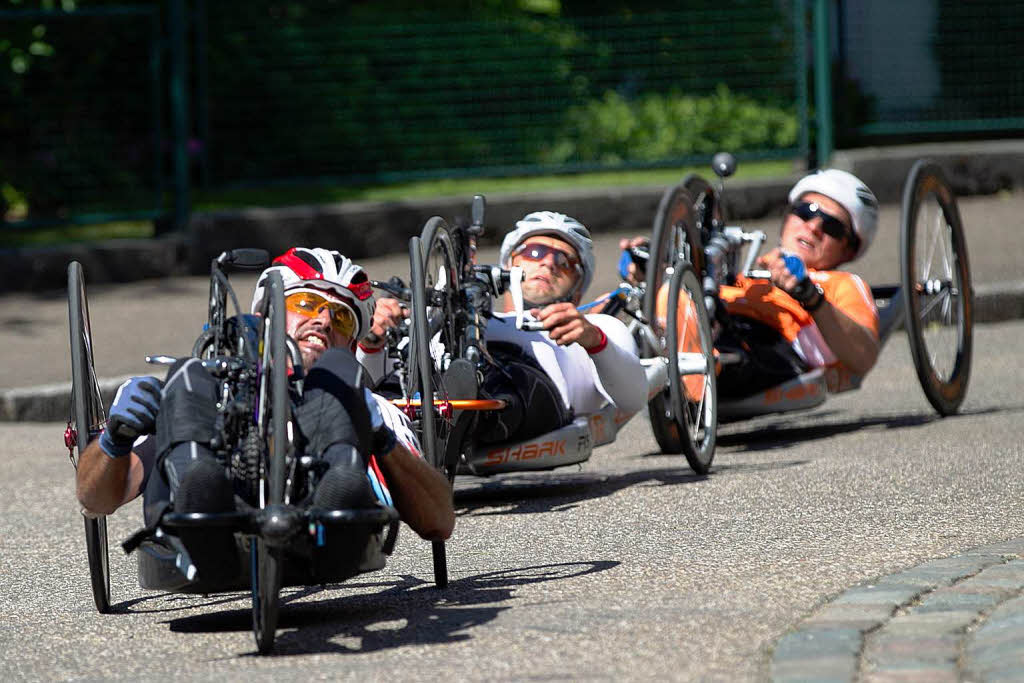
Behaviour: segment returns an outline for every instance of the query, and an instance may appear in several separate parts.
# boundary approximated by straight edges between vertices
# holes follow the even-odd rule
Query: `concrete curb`
[[[92,283],[119,282],[182,274],[206,274],[210,260],[225,249],[246,246],[266,248],[275,255],[296,244],[344,244],[345,254],[355,259],[405,251],[409,237],[418,234],[429,217],[439,215],[450,221],[468,217],[471,196],[402,201],[364,202],[201,213],[193,214],[187,234],[149,240],[115,240],[100,244],[79,244],[48,248],[0,248],[0,291],[64,289],[67,263],[72,260],[83,261]],[[853,172],[870,186],[883,203],[899,201],[903,181],[915,160],[927,157],[943,166],[957,196],[991,194],[1002,190],[1024,187],[1024,139],[916,145],[838,151],[830,165]],[[544,208],[577,216],[594,234],[623,229],[647,233],[666,185],[657,185],[513,194],[488,195],[487,224],[493,226],[509,226],[527,212]],[[731,220],[740,221],[781,214],[788,190],[801,175],[795,171],[790,177],[747,181],[727,180],[725,196],[726,211]],[[483,244],[495,243],[502,231],[493,229],[486,233]]]
[[[33,421],[37,422],[62,421],[68,418],[71,398],[71,384],[67,382],[29,387],[0,390],[0,422]],[[974,319],[977,324],[997,322],[1024,318],[1024,281],[979,285],[975,286]],[[105,405],[109,405],[119,385],[129,377],[100,378],[99,382]]]
[[[5,422],[23,421],[42,422],[64,421],[68,419],[72,410],[71,403],[71,382],[66,382],[29,387],[10,389],[0,391],[0,421]],[[109,406],[118,388],[129,376],[102,378],[98,380],[104,404]]]

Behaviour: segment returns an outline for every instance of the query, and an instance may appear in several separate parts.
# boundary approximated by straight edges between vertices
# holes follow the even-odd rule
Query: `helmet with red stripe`
[[[285,292],[297,288],[321,290],[342,300],[352,308],[357,318],[356,341],[369,330],[375,306],[372,286],[365,270],[338,252],[321,248],[295,247],[274,259],[271,266],[260,275],[254,292],[251,310],[257,313],[265,295],[267,278],[270,272],[279,271],[283,280]]]

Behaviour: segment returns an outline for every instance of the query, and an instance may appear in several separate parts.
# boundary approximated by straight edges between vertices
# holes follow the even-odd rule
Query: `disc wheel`
[[[682,450],[691,468],[698,474],[707,474],[714,456],[718,421],[717,387],[712,334],[709,316],[703,302],[703,291],[693,268],[690,264],[680,261],[671,273],[666,304],[666,326],[665,349],[668,359],[669,398],[673,417],[680,435]]]
[[[916,372],[926,397],[939,414],[944,416],[956,413],[966,394],[971,364],[973,321],[973,297],[965,238],[956,199],[940,167],[928,160],[919,160],[911,170],[904,188],[901,207],[900,253],[902,294],[906,303],[906,327]]]
[[[695,202],[689,191],[680,183],[666,191],[662,197],[654,219],[649,249],[650,257],[646,269],[643,313],[647,321],[654,321],[655,299],[666,280],[666,276],[680,254],[685,255],[698,273],[703,272],[704,262],[703,246],[696,225]]]
[[[262,313],[260,378],[257,412],[257,429],[267,445],[264,451],[266,458],[260,471],[259,504],[261,509],[283,503],[289,445],[288,426],[290,418],[287,371],[286,325],[283,283],[279,273],[271,273],[268,279],[268,293]],[[251,544],[251,570],[253,629],[258,651],[264,655],[273,649],[279,610],[279,594],[283,569],[283,550],[270,545],[257,535]]]
[[[106,417],[94,365],[89,314],[82,265],[74,260],[68,267],[68,293],[70,348],[72,371],[72,417],[76,434],[77,455],[79,459],[89,441],[97,437],[106,425]],[[107,614],[110,610],[110,578],[106,516],[90,517],[83,515],[84,521],[86,546],[92,591],[97,611]]]

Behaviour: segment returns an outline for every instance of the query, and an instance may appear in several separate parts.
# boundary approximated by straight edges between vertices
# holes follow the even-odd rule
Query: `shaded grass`
[[[120,221],[85,225],[65,225],[28,230],[0,230],[0,248],[29,247],[41,247],[72,243],[104,241],[115,239],[136,239],[153,237],[155,231],[152,221]]]
[[[387,185],[357,186],[305,185],[230,189],[195,193],[194,206],[197,211],[250,207],[265,207],[355,201],[381,201],[415,199],[434,197],[470,197],[474,194],[498,194],[651,185],[672,185],[689,172],[711,175],[709,168],[703,165],[660,169],[598,172],[569,175],[490,178],[454,178],[412,181]],[[734,178],[749,179],[786,176],[794,171],[793,161],[744,162]]]

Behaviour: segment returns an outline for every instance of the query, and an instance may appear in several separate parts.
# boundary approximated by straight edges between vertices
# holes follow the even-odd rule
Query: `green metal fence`
[[[7,226],[96,221],[130,217],[153,218],[162,213],[164,139],[163,134],[160,14],[156,7],[112,7],[71,13],[36,11],[0,11],[0,195],[0,211]]]
[[[1017,134],[1024,130],[1024,40],[1024,0],[902,0],[895,15],[891,0],[692,0],[669,12],[638,11],[590,17],[474,12],[471,18],[436,8],[422,14],[385,14],[380,5],[322,0],[157,0],[139,5],[91,7],[83,0],[72,13],[0,9],[0,214],[4,228],[161,215],[181,229],[190,209],[190,187],[216,189],[288,182],[378,183],[414,178],[549,173],[666,166],[706,160],[717,149],[737,151],[744,157],[809,158],[826,159],[834,146],[906,141],[920,135]]]
[[[327,176],[342,181],[380,181],[432,175],[538,173],[675,163],[702,158],[718,144],[756,155],[799,156],[804,124],[803,52],[796,49],[803,32],[795,32],[792,4],[769,1],[722,3],[714,10],[571,19],[513,16],[474,21],[403,15],[400,23],[355,24],[338,5],[325,3],[315,12],[286,14],[277,2],[255,0],[241,13],[236,2],[202,2],[205,42],[198,47],[208,89],[197,94],[206,144],[204,158],[212,185]],[[728,120],[757,105],[772,118],[759,128],[756,121]]]

